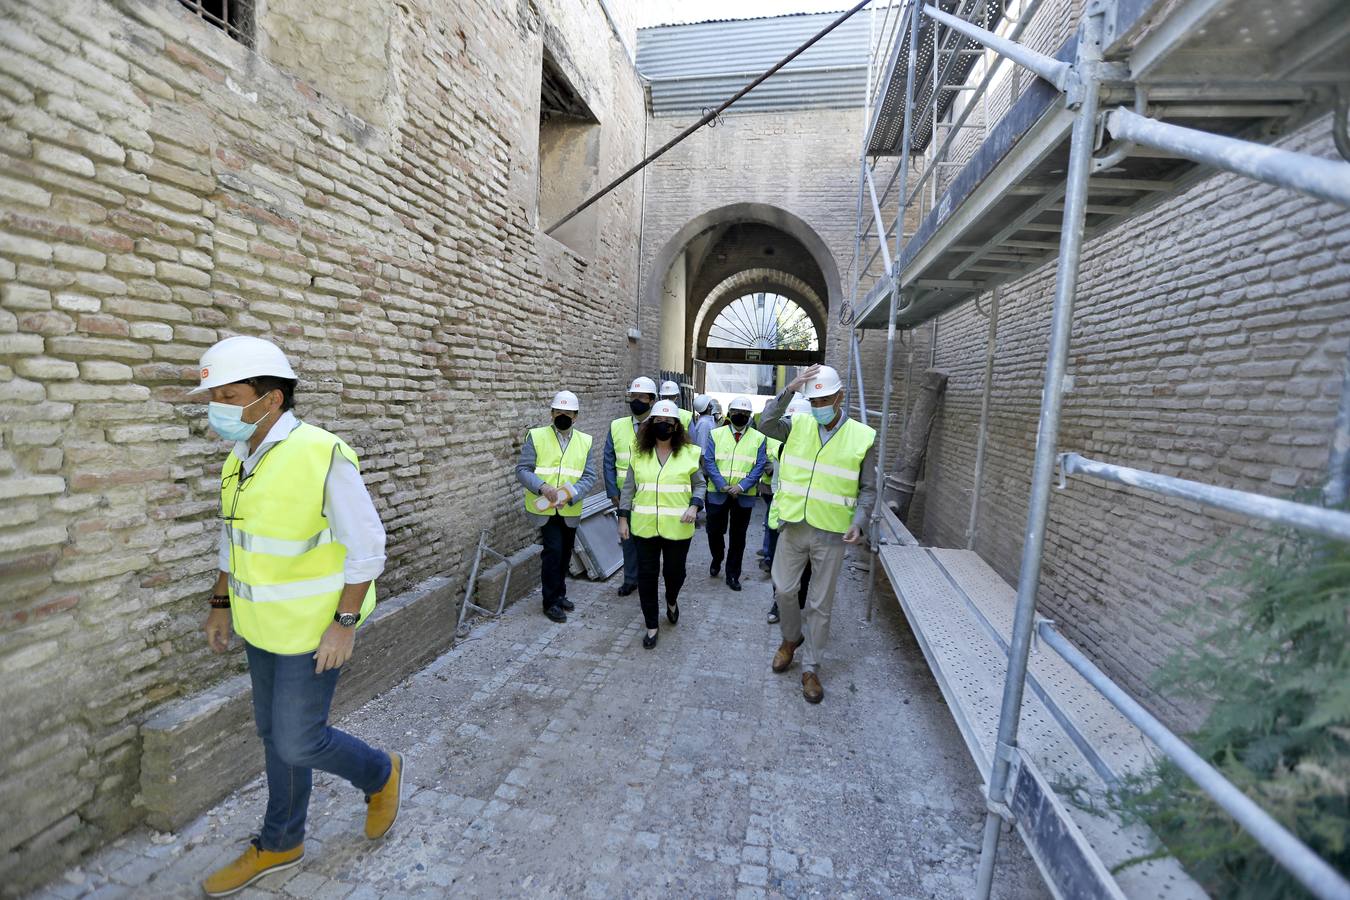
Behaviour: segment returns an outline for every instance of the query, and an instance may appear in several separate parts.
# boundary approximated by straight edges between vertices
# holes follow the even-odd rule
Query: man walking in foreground
[[[805,370],[765,407],[760,428],[766,436],[784,441],[779,460],[779,484],[774,503],[781,523],[772,569],[775,597],[781,616],[782,643],[771,663],[774,672],[782,673],[790,667],[796,650],[804,644],[802,687],[805,700],[817,704],[824,698],[818,667],[828,641],[829,623],[837,579],[847,544],[861,543],[875,497],[876,435],[872,428],[848,417],[842,406],[842,383],[836,370],[827,366],[813,366]],[[782,418],[797,390],[811,405],[810,415],[796,414],[789,424]],[[798,610],[796,595],[804,569],[809,562],[813,572],[804,610]]]
[[[404,771],[402,755],[375,749],[328,724],[329,710],[341,669],[353,654],[356,630],[375,608],[374,579],[385,567],[385,532],[359,472],[357,456],[341,438],[299,420],[292,411],[297,378],[282,351],[267,340],[236,335],[211,346],[202,357],[198,393],[211,392],[207,418],[213,431],[234,445],[222,469],[220,495],[222,525],[218,572],[205,629],[208,645],[218,654],[228,649],[232,631],[243,639],[251,678],[255,723],[264,746],[268,799],[261,830],[241,856],[205,879],[202,890],[212,898],[234,894],[268,873],[292,867],[303,859],[305,827],[314,768],[336,774],[364,792],[367,808],[364,835],[373,840],[385,836],[399,815]]]

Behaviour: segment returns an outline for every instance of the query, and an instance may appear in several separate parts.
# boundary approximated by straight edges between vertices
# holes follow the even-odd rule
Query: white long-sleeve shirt
[[[326,479],[324,512],[337,542],[346,548],[347,553],[344,565],[344,579],[347,584],[359,584],[375,579],[384,570],[386,533],[366,486],[355,465],[340,454],[336,454]],[[250,453],[247,441],[236,442],[234,453],[242,462],[243,473],[249,474],[269,447],[285,439],[301,422],[288,410],[277,420],[255,452]],[[218,566],[221,571],[230,572],[230,538],[226,523],[222,522]]]

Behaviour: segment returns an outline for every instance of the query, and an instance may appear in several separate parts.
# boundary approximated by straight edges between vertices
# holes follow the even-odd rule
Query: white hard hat
[[[660,396],[665,397],[678,397],[681,393],[680,387],[673,381],[666,381],[661,384],[660,391]]]
[[[664,416],[678,419],[679,415],[679,408],[672,401],[666,400],[661,400],[654,405],[650,413],[650,417],[659,417]]]
[[[645,377],[637,377],[631,384],[628,390],[628,395],[639,394],[649,394],[653,396],[657,395],[657,390],[655,382],[651,378]]]
[[[810,403],[799,395],[795,395],[788,405],[784,414],[786,418],[801,413],[810,413],[811,407]]]
[[[284,353],[274,344],[264,339],[247,336],[235,336],[219,341],[204,352],[200,362],[200,385],[187,393],[192,394],[202,393],[213,388],[242,381],[253,377],[268,376],[292,380],[298,380]]]
[[[815,377],[809,380],[804,386],[802,393],[807,400],[833,396],[842,390],[842,384],[838,372],[832,367],[822,365]]]
[[[558,410],[577,412],[579,411],[579,401],[576,395],[570,391],[564,390],[556,393],[552,402],[551,408]]]
[[[704,394],[698,394],[694,397],[693,404],[693,409],[701,414],[706,412],[709,408],[712,401],[708,395]]]
[[[740,396],[732,400],[728,406],[728,411],[742,411],[753,412],[753,406],[749,398],[744,396]]]

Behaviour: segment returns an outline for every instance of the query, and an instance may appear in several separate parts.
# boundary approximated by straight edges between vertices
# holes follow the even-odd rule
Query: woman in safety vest
[[[328,725],[329,709],[342,666],[352,657],[356,631],[375,608],[374,580],[384,569],[385,532],[360,475],[356,453],[339,437],[298,419],[291,411],[296,377],[281,349],[264,339],[235,335],[210,347],[200,361],[200,386],[190,393],[210,392],[209,427],[234,445],[222,469],[220,496],[222,524],[218,574],[205,629],[208,645],[218,654],[228,649],[232,631],[242,637],[248,661],[256,726],[264,747],[268,800],[260,832],[240,857],[210,875],[202,885],[208,897],[232,894],[266,874],[299,864],[304,855],[305,824],[314,768],[338,775],[362,791],[367,802],[365,837],[383,838],[398,816],[404,777],[403,756],[377,749]]]
[[[638,590],[647,631],[642,647],[654,649],[658,638],[658,580],[664,571],[668,620],[673,626],[679,619],[678,595],[686,576],[686,560],[698,512],[703,506],[706,486],[701,467],[702,453],[689,439],[674,402],[659,401],[638,433],[628,477],[623,486],[618,512],[620,540],[635,539],[638,555]]]

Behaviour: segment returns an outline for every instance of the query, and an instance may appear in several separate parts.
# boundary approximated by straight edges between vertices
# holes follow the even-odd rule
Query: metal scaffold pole
[[[879,523],[885,496],[885,475],[895,349],[897,304],[900,291],[899,272],[888,269],[886,276],[890,281],[887,337],[879,428],[876,476],[876,496],[868,529],[873,573],[878,569],[879,537]],[[917,42],[920,18],[918,0],[914,0],[910,5],[909,26],[909,48],[900,169],[901,182],[898,209],[900,220],[897,230],[897,260],[900,246],[899,235],[903,233],[903,217],[907,202],[909,165]],[[868,590],[867,619],[872,620],[875,590]],[[883,227],[878,236],[884,246],[887,237]]]
[[[1080,104],[1073,122],[1049,346],[1043,388],[1030,496],[1022,551],[1013,629],[988,795],[989,812],[986,820],[975,896],[981,900],[989,898],[1002,818],[1007,809],[1009,775],[1016,748],[1030,646],[1034,631],[1035,608],[1056,458],[1056,446],[1085,222],[1089,178],[1097,130],[1099,68],[1104,14],[1100,2],[1089,3],[1080,35],[1076,65],[1068,83],[1070,103],[1077,99]]]
[[[979,429],[978,433],[968,525],[966,531],[967,549],[974,549],[976,538],[980,500],[988,438],[992,385],[997,339],[1000,286],[993,287],[989,311],[989,329],[984,370]]]

